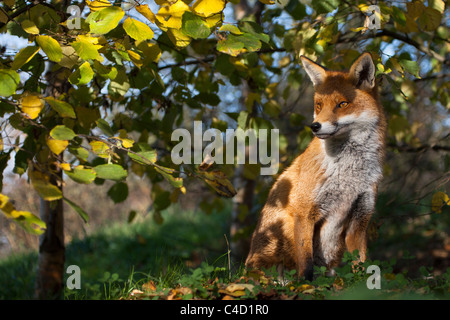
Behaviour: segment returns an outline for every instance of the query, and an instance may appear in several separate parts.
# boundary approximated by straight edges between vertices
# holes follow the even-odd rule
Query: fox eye
[[[322,104],[321,103],[317,103],[315,106],[316,111],[319,113],[322,109]]]
[[[346,108],[349,104],[349,102],[343,101],[339,103],[338,106],[340,108]]]

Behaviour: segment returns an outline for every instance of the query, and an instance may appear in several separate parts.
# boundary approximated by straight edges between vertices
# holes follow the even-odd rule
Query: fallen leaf
[[[314,292],[315,288],[313,285],[305,284],[304,284],[297,288],[297,292],[303,293],[306,294],[310,294]]]
[[[144,292],[137,289],[133,289],[130,295],[133,296],[137,296],[137,297],[142,295],[143,293],[144,295]]]
[[[157,290],[156,286],[153,281],[148,281],[150,282],[147,282],[142,285],[142,289],[147,292],[153,292]]]

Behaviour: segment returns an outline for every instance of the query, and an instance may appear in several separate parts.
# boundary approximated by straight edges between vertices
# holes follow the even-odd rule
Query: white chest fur
[[[367,127],[362,130],[346,134],[340,137],[336,137],[329,139],[321,140],[323,151],[325,155],[323,159],[322,166],[324,170],[324,182],[317,187],[316,192],[315,203],[319,206],[322,217],[336,214],[341,215],[347,213],[356,199],[363,193],[374,193],[374,186],[378,183],[382,176],[381,158],[382,144],[378,133],[374,127]]]

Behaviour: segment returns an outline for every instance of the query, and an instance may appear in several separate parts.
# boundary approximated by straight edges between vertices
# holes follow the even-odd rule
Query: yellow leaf
[[[154,24],[156,21],[156,17],[154,13],[150,10],[147,4],[143,5],[140,5],[135,7],[138,12],[145,17]]]
[[[22,227],[28,232],[32,234],[42,234],[45,228],[46,228],[46,224],[36,216],[31,213],[27,211],[19,211],[15,209],[14,205],[10,202],[8,197],[0,193],[0,209],[8,219],[12,219]]]
[[[97,11],[103,9],[103,8],[111,6],[111,4],[110,2],[106,0],[102,0],[92,1],[86,0],[86,2],[91,11]]]
[[[67,140],[58,140],[51,138],[50,138],[46,140],[47,145],[54,154],[58,155],[66,149],[69,143],[69,141]]]
[[[185,35],[181,30],[170,28],[167,32],[167,34],[172,43],[179,48],[183,48],[187,46],[191,42],[191,38],[190,37]]]
[[[209,17],[213,15],[223,11],[227,2],[224,0],[197,0],[193,6],[192,8],[195,13],[201,16],[205,17]]]
[[[223,289],[223,293],[227,294],[234,297],[238,297],[242,296],[246,294],[246,291],[244,290],[249,290],[251,293],[253,290],[254,286],[255,285],[251,284],[233,283],[229,285],[228,285],[224,291]]]
[[[54,201],[62,198],[62,191],[55,185],[49,182],[49,177],[36,170],[29,166],[28,175],[31,179],[33,188],[37,191],[40,197],[47,201]]]
[[[314,286],[308,284],[304,284],[300,286],[297,290],[298,292],[306,294],[309,294],[314,292],[315,288]]]
[[[134,39],[138,41],[142,41],[152,39],[153,37],[153,32],[150,28],[150,27],[143,23],[135,19],[129,18],[128,18],[123,22],[123,27],[127,34]]]
[[[127,50],[127,52],[130,58],[134,65],[135,65],[139,68],[141,68],[143,64],[143,60],[142,60],[140,55],[137,53],[131,50]]]
[[[450,199],[448,195],[446,193],[442,192],[438,192],[434,194],[432,198],[432,211],[436,212],[437,213],[442,213],[442,207],[445,205],[450,205]]]
[[[110,154],[108,145],[101,141],[92,141],[88,144],[90,144],[93,152],[100,157],[105,158],[109,158]]]
[[[34,22],[30,20],[25,20],[21,23],[22,27],[26,33],[31,34],[38,35],[40,31],[39,30],[36,26]]]
[[[224,15],[223,12],[219,12],[221,13],[218,13],[209,17],[205,18],[202,19],[208,27],[208,28],[212,28],[222,24],[224,19]]]
[[[275,0],[258,0],[261,2],[265,4],[270,5],[275,4]]]
[[[11,66],[13,70],[17,70],[27,63],[37,54],[40,49],[39,47],[35,46],[28,46],[23,48],[15,55],[15,56]]]
[[[60,165],[61,169],[63,169],[65,171],[71,171],[71,167],[69,163],[61,163]]]
[[[47,55],[48,59],[55,62],[59,62],[62,58],[63,56],[62,49],[58,41],[53,38],[49,36],[43,35],[41,35],[36,37],[36,41],[45,53]]]
[[[182,1],[183,0],[178,0],[178,1],[168,6],[161,7],[158,12],[156,16],[157,21],[164,27],[168,28],[172,28],[179,29],[182,27],[182,17],[185,12],[190,10],[189,6]]]
[[[234,187],[223,172],[219,171],[206,172],[204,171],[199,171],[206,183],[212,187],[220,196],[231,198],[237,193]]]
[[[37,96],[33,95],[29,95],[22,98],[21,106],[22,112],[26,113],[30,119],[34,119],[38,116],[44,105],[44,102]]]
[[[126,148],[130,148],[133,146],[134,142],[133,140],[128,138],[127,133],[124,129],[120,129],[119,132],[119,137],[116,137],[122,142],[122,146]]]
[[[359,4],[358,7],[360,11],[365,12],[366,12],[369,6],[368,4]]]
[[[14,205],[10,202],[9,201],[9,197],[5,195],[1,194],[0,195],[0,210],[1,210],[6,214],[11,214],[11,213],[14,209]]]

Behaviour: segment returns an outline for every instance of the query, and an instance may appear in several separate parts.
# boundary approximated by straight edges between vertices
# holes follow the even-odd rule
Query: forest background
[[[192,130],[194,121],[202,121],[205,129],[280,129],[280,172],[305,149],[312,137],[309,126],[313,110],[312,87],[299,62],[302,54],[331,69],[346,69],[364,51],[371,52],[376,66],[381,98],[388,118],[387,156],[377,209],[369,229],[370,258],[393,262],[391,274],[443,276],[450,265],[449,208],[450,125],[449,116],[449,11],[445,1],[298,1],[249,0],[139,1],[39,1],[9,0],[0,3],[0,85],[1,147],[0,156],[1,182],[0,253],[8,264],[22,251],[35,251],[30,258],[18,257],[26,271],[18,275],[21,267],[8,268],[2,287],[18,279],[25,285],[17,296],[58,297],[64,288],[65,268],[83,255],[91,259],[92,278],[100,279],[105,271],[126,278],[131,269],[167,273],[168,256],[180,260],[184,266],[194,268],[206,261],[218,261],[229,269],[238,269],[247,252],[250,234],[275,176],[260,176],[261,164],[174,165],[170,152],[179,141],[172,141],[171,134],[177,127]]]

